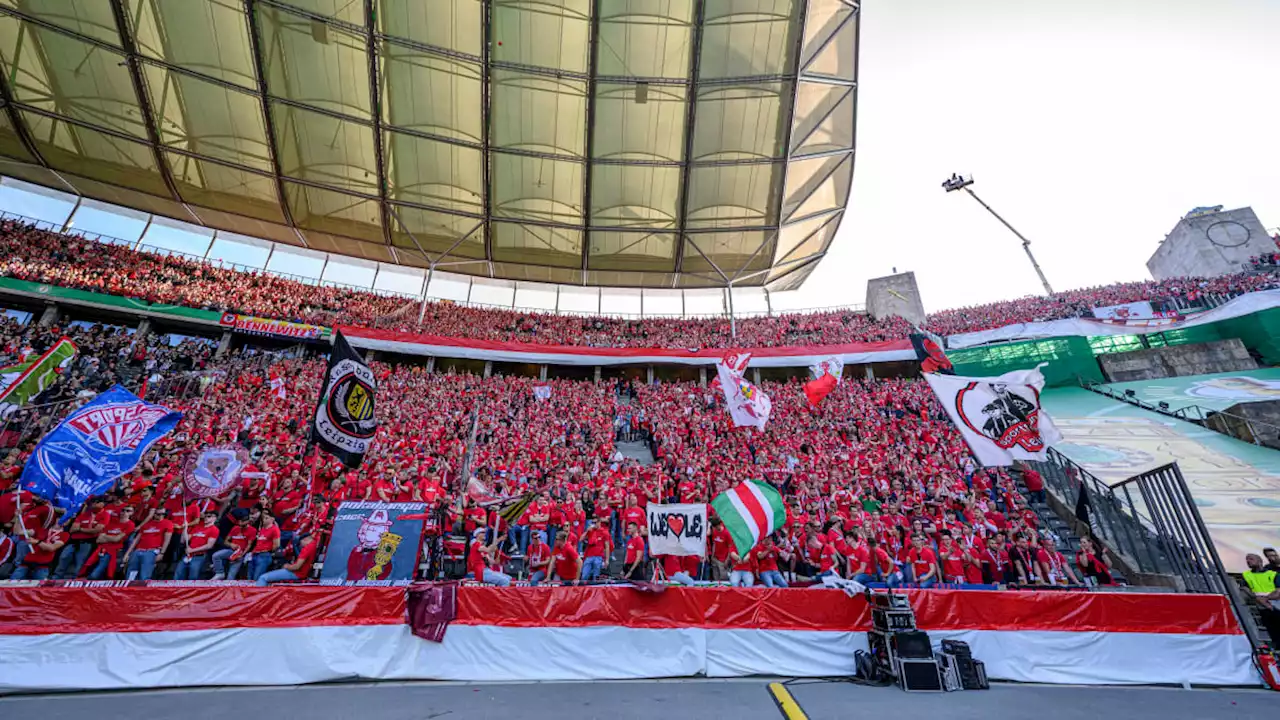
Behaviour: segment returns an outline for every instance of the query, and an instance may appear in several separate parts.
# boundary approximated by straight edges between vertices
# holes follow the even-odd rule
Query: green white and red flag
[[[782,528],[786,520],[786,510],[779,491],[764,481],[749,480],[718,495],[712,502],[712,506],[732,537],[739,557],[743,557],[764,537]]]

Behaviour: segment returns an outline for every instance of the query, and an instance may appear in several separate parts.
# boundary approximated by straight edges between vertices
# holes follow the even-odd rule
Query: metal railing
[[[1165,401],[1151,403],[1143,400],[1131,391],[1122,392],[1090,379],[1079,377],[1078,381],[1083,388],[1115,400],[1121,401],[1149,411],[1193,423],[1232,437],[1260,446],[1280,448],[1280,426],[1227,411],[1206,408],[1195,403],[1172,409]],[[1238,429],[1243,425],[1244,433],[1232,432],[1233,421]]]
[[[1034,463],[1046,482],[1046,486],[1056,494],[1068,508],[1077,508],[1082,486],[1089,496],[1090,514],[1090,533],[1114,552],[1122,557],[1128,565],[1139,573],[1159,575],[1173,575],[1174,569],[1162,547],[1153,521],[1144,512],[1140,496],[1136,501],[1128,487],[1112,486],[1101,480],[1077,463],[1051,447],[1045,462]]]

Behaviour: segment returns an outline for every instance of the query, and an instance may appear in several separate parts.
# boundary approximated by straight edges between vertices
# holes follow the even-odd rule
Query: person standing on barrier
[[[1259,605],[1261,619],[1264,627],[1274,643],[1280,642],[1280,593],[1276,586],[1277,571],[1266,568],[1261,557],[1253,553],[1246,555],[1246,563],[1249,569],[1241,575],[1251,591],[1253,600]]]

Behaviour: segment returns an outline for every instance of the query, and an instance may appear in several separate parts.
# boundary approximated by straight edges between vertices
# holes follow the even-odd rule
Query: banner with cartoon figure
[[[1048,448],[1062,439],[1061,434],[1041,406],[1040,395],[1045,383],[1038,365],[1036,369],[1010,372],[997,377],[965,377],[935,373],[923,373],[925,378],[978,461],[985,466],[1009,466],[1016,460],[1044,460]]]
[[[398,585],[411,583],[417,567],[422,536],[428,515],[427,504],[420,503],[345,502],[338,509],[320,580],[321,584],[341,584]]]
[[[192,496],[204,498],[220,497],[233,487],[239,479],[244,468],[250,460],[248,451],[242,446],[228,444],[208,447],[196,455],[189,456],[184,469],[184,484],[187,493]]]
[[[72,514],[76,513],[88,498],[108,491],[116,479],[134,469],[151,446],[174,429],[183,414],[163,406],[146,403],[119,385],[115,385],[69,415],[42,439],[25,465],[21,479],[22,488],[48,500],[51,504]]]

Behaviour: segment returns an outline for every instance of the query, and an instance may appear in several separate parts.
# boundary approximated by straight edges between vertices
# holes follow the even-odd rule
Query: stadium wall
[[[144,587],[14,586],[0,588],[0,692],[211,686],[296,684],[353,679],[492,681],[600,680],[698,676],[725,677],[764,675],[835,678],[854,674],[854,652],[865,649],[871,614],[866,599],[834,590],[743,588],[670,588],[656,594],[627,587],[458,587],[456,615],[439,644],[416,638],[408,622],[405,588],[294,586],[263,588],[223,585],[198,587],[159,583]],[[1260,685],[1251,663],[1251,648],[1222,595],[925,590],[909,592],[918,623],[936,645],[946,638],[966,641],[992,679],[1069,684],[1153,684]]]

